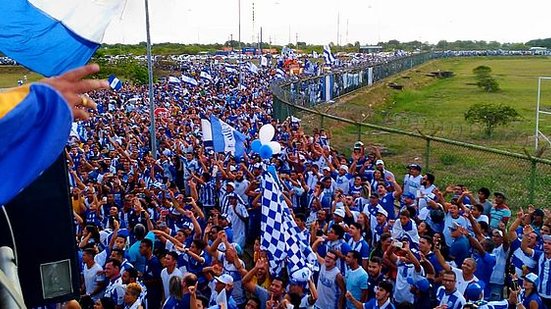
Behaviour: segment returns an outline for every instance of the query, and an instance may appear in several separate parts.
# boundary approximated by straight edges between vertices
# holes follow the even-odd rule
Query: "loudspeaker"
[[[33,307],[75,299],[79,294],[80,271],[77,263],[77,250],[73,225],[73,215],[70,200],[67,171],[64,156],[60,155],[53,165],[48,168],[43,174],[5,206],[14,233],[18,266],[18,273],[25,303],[29,307]],[[6,216],[0,210],[0,246],[14,247]]]

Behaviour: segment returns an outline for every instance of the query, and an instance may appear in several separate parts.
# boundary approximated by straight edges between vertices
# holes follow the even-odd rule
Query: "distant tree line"
[[[376,44],[362,44],[358,41],[355,42],[337,46],[332,42],[329,43],[333,52],[358,52],[360,45],[377,45],[382,46],[385,51],[399,50],[412,51],[418,50],[422,51],[439,50],[492,50],[496,49],[513,50],[524,50],[534,46],[551,48],[551,38],[531,40],[525,43],[503,43],[495,41],[473,40],[464,40],[450,41],[442,40],[435,44],[431,44],[417,40],[406,42],[401,42],[397,40],[390,40],[386,42],[379,42]],[[222,43],[204,44],[190,44],[164,43],[154,44],[152,48],[153,54],[158,55],[181,54],[189,54],[193,55],[202,52],[213,52],[226,48],[232,48],[236,50],[240,47],[260,47],[263,49],[274,48],[281,51],[282,45],[273,45],[268,42],[257,43],[241,42],[234,40]],[[116,44],[104,44],[96,53],[97,56],[126,54],[141,55],[145,54],[146,42],[132,45]],[[292,48],[296,48],[301,50],[305,53],[311,53],[314,51],[321,54],[323,50],[323,45],[317,45],[299,41],[286,45]]]

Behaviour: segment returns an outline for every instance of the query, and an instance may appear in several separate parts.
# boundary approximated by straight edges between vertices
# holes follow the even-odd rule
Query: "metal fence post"
[[[425,157],[425,170],[428,171],[429,171],[430,153],[431,144],[431,140],[430,138],[426,138],[426,142]]]
[[[530,204],[534,204],[535,200],[536,182],[537,172],[537,163],[535,160],[531,160],[531,168],[530,179],[529,198],[529,202]]]

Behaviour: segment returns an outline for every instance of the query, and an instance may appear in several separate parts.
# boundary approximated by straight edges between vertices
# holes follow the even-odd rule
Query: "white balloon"
[[[263,144],[267,144],[271,141],[274,136],[275,132],[275,128],[270,124],[266,124],[261,127],[259,133],[259,139],[262,143]]]
[[[277,154],[281,152],[281,144],[278,142],[276,141],[272,141],[268,143],[273,152],[273,154]]]

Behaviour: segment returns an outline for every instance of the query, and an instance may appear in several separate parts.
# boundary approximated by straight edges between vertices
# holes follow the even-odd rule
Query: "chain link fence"
[[[461,184],[476,192],[481,187],[486,187],[493,191],[503,191],[508,197],[511,208],[525,207],[530,204],[540,207],[547,207],[546,203],[551,199],[551,160],[534,157],[527,153],[515,153],[429,135],[421,131],[413,132],[367,123],[362,123],[321,112],[310,108],[318,103],[309,99],[315,97],[306,91],[297,91],[310,80],[323,79],[323,77],[297,81],[286,84],[274,84],[272,88],[273,96],[274,117],[281,120],[294,116],[302,119],[302,123],[306,130],[316,128],[328,130],[332,133],[331,146],[341,153],[350,154],[353,143],[359,140],[365,144],[379,147],[387,167],[400,179],[406,172],[406,165],[415,162],[421,164],[424,172],[432,172],[436,177],[436,182],[443,190],[447,185]],[[426,59],[421,57],[413,60],[390,64],[388,68],[382,65],[377,80],[410,68],[431,58],[425,55]],[[339,72],[332,75],[350,74],[350,72]],[[360,87],[368,85],[364,83]]]

